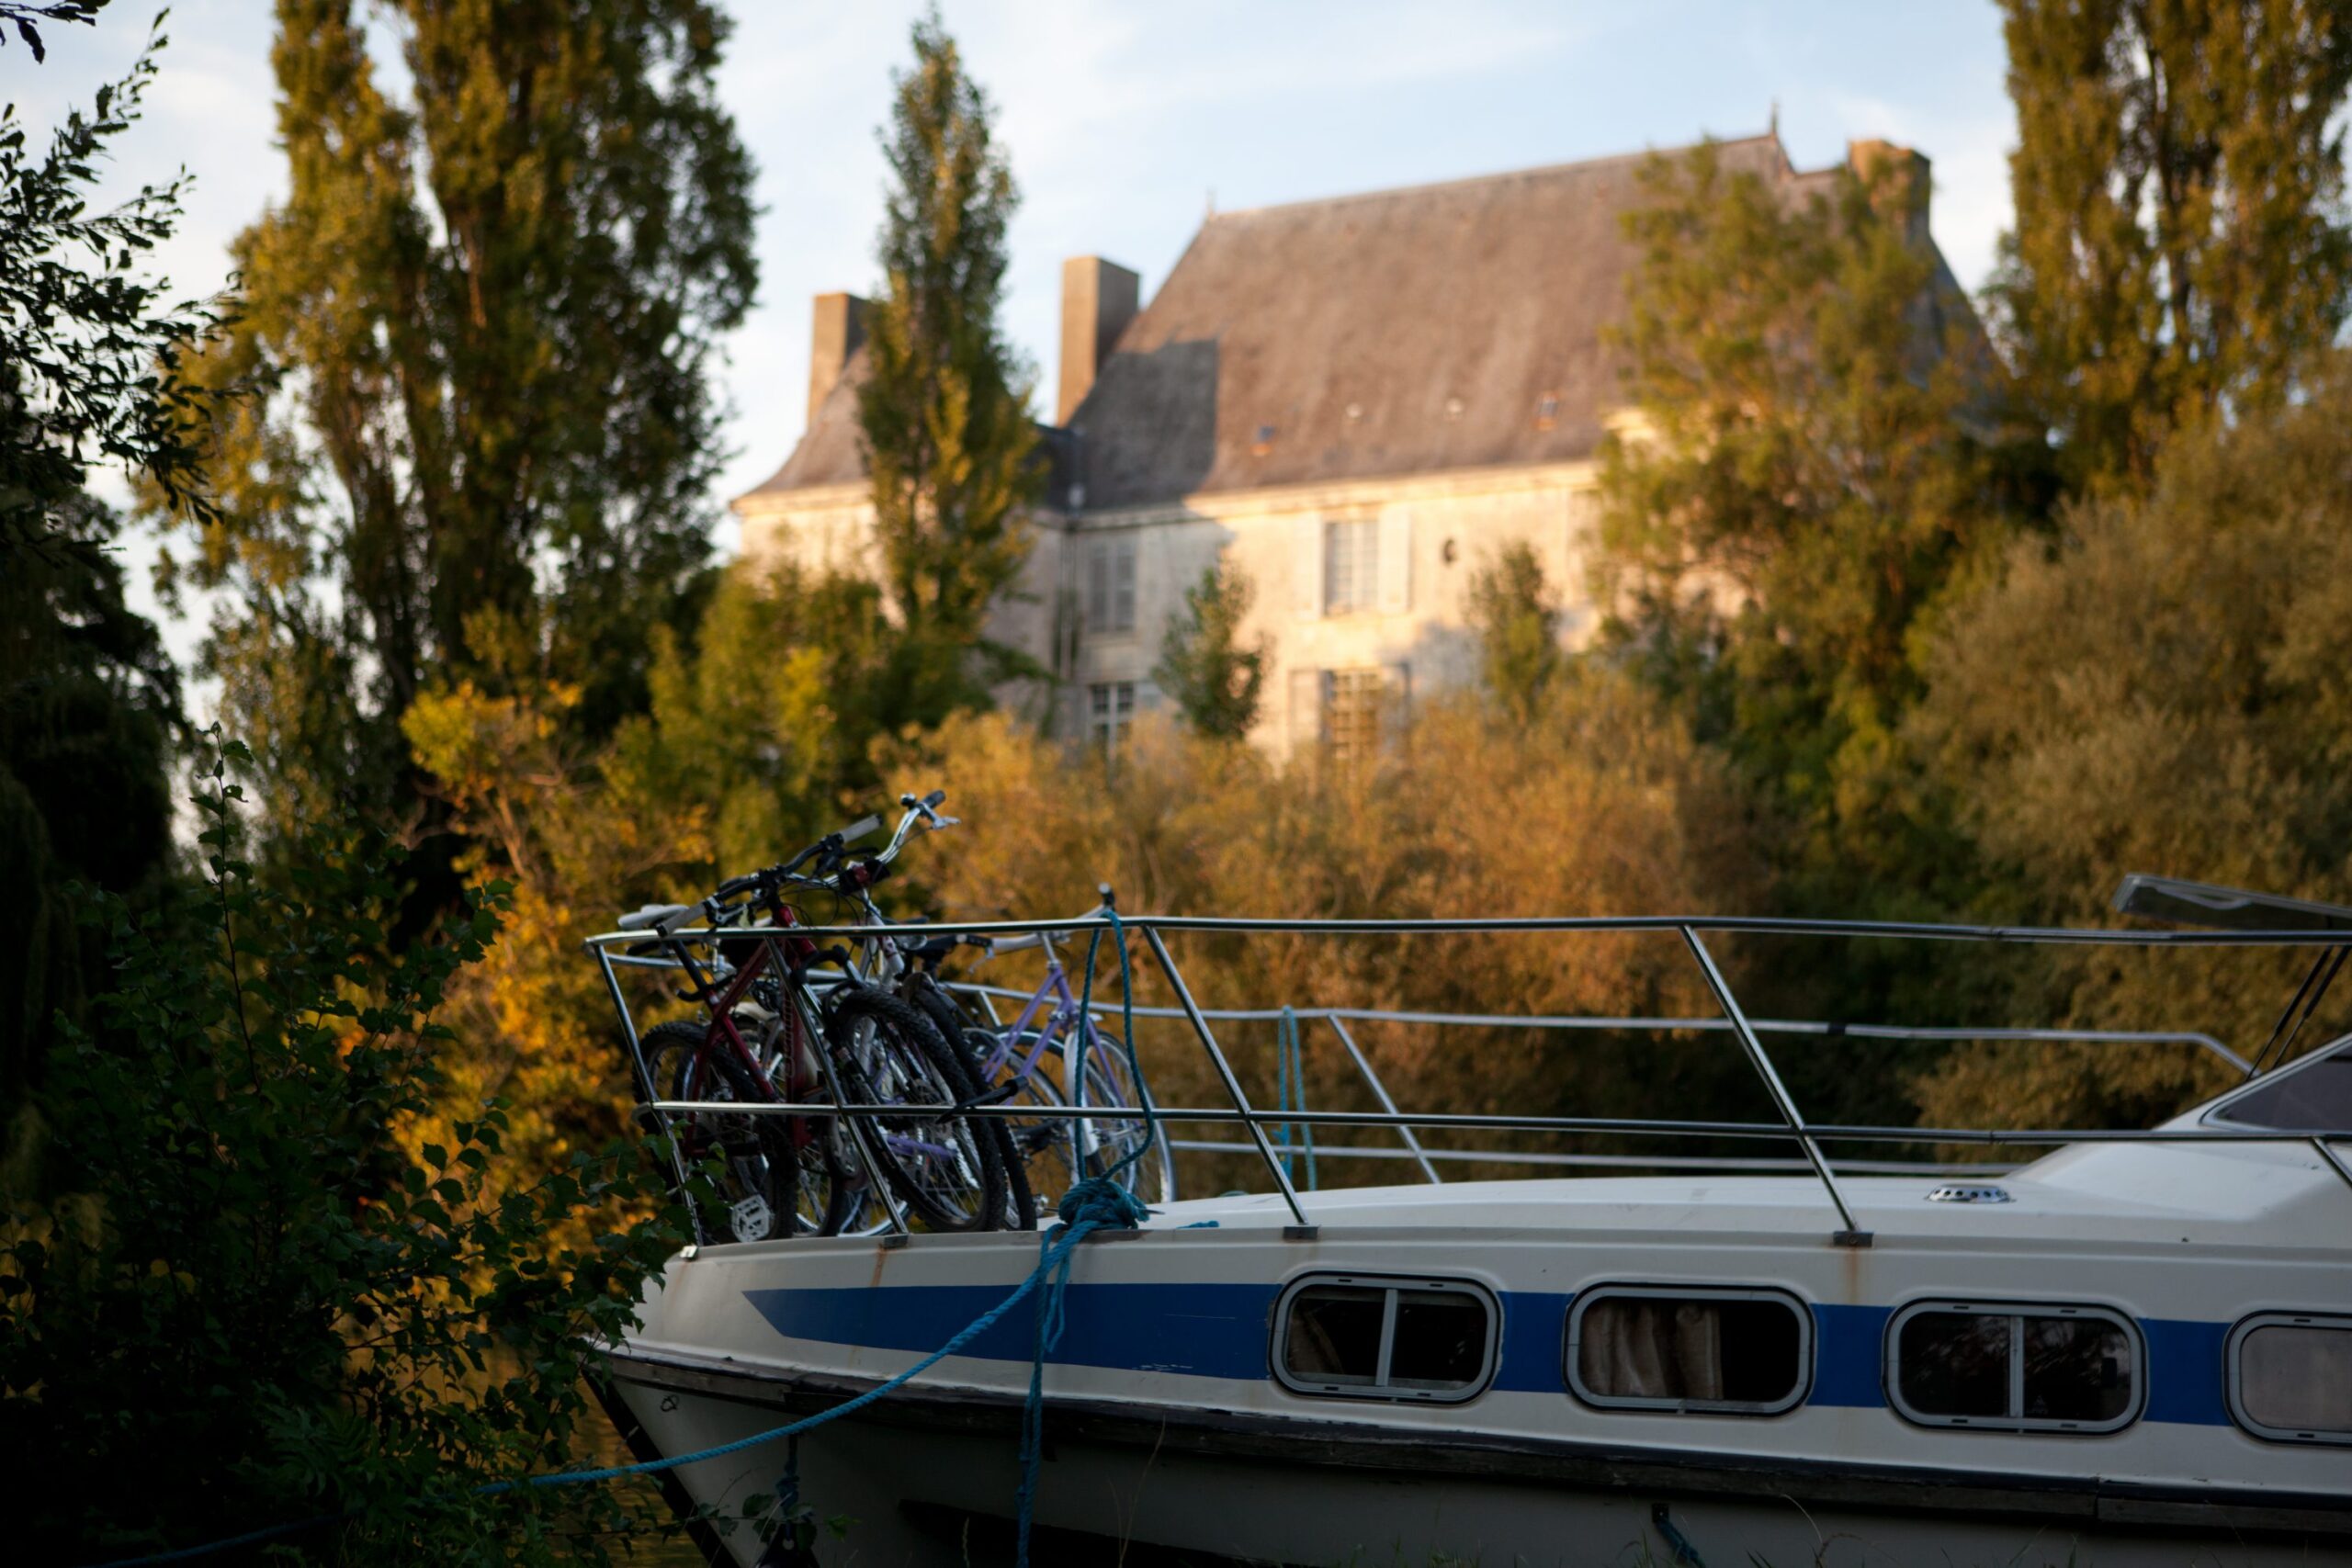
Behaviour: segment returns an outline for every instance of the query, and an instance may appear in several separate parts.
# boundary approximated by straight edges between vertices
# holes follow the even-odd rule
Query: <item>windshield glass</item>
[[[2352,1133],[2352,1044],[2339,1042],[2305,1064],[2279,1073],[2214,1111],[2209,1120],[2245,1126],[2298,1132]]]

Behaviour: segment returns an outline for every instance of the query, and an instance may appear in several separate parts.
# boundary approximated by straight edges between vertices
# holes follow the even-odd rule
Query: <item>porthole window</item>
[[[2087,1306],[1942,1302],[1914,1304],[1894,1316],[1888,1332],[1885,1372],[1890,1403],[1904,1417],[1923,1425],[1988,1429],[2098,1433],[2118,1430],[2136,1419],[2143,1395],[2141,1339],[2136,1326],[2120,1313]]]
[[[1385,1276],[1320,1275],[1300,1280],[1285,1292],[1277,1310],[1272,1359],[1276,1380],[1294,1392],[1314,1395],[1445,1403],[1475,1398],[1492,1376],[1499,1316],[1492,1297],[1482,1288],[1465,1281]]]
[[[1795,1407],[1806,1393],[1812,1369],[1812,1316],[1802,1302],[1781,1291],[1704,1287],[1606,1285],[1581,1293],[1569,1314],[1565,1361],[1567,1384],[1578,1400],[1600,1408],[1771,1416]]]
[[[2312,1443],[2352,1444],[2352,1317],[2269,1312],[2245,1319],[2232,1332],[2227,1349],[2230,1403],[2234,1418],[2249,1432],[2271,1440]]]

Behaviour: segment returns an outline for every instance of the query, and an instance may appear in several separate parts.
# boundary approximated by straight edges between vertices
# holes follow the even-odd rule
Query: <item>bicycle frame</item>
[[[1075,1034],[1080,1049],[1063,1052],[1064,1103],[1081,1110],[1085,1107],[1084,1063],[1088,1054],[1104,1049],[1095,1023],[1069,983],[1068,974],[1049,933],[1041,931],[1041,945],[1046,956],[1046,975],[1011,1026],[997,1033],[997,1043],[980,1064],[980,1082],[990,1083],[1019,1055],[1015,1077],[1024,1081],[1036,1071],[1043,1055],[1068,1032]],[[1080,1117],[1074,1122],[1078,1155],[1081,1168],[1100,1148],[1091,1119]],[[1051,1012],[1031,1038],[1032,1026],[1050,1003]],[[1025,1052],[1017,1052],[1016,1041],[1029,1040]],[[1136,1107],[1103,1107],[1133,1111]]]

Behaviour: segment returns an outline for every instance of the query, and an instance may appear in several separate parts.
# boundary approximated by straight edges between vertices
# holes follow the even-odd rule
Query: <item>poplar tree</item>
[[[1509,544],[1473,576],[1468,588],[1468,615],[1479,643],[1482,680],[1488,694],[1509,716],[1523,726],[1533,722],[1565,666],[1558,640],[1561,610],[1533,547],[1522,540]]]
[[[1008,164],[992,134],[992,107],[934,12],[912,28],[913,68],[894,75],[895,103],[881,141],[891,175],[878,250],[885,283],[867,317],[868,373],[858,404],[887,589],[899,636],[885,710],[898,723],[932,724],[958,708],[988,705],[990,684],[1012,675],[1038,673],[1021,654],[985,637],[989,604],[1012,584],[1032,544],[1024,513],[1042,484],[1037,433],[1027,411],[1035,377],[1004,336],[998,318],[1008,256],[1005,231],[1019,200]]]
[[[581,688],[570,722],[594,736],[641,704],[652,626],[684,615],[707,556],[718,415],[704,377],[718,335],[740,321],[752,292],[751,168],[713,80],[729,24],[708,0],[513,0],[485,7],[406,0],[375,8],[390,25],[379,34],[348,0],[279,0],[276,67],[288,195],[235,242],[245,301],[235,332],[202,367],[211,384],[257,392],[215,424],[212,474],[221,518],[198,536],[194,578],[223,592],[207,651],[232,727],[251,739],[272,786],[262,797],[281,829],[339,800],[397,814],[428,810],[398,725],[429,681],[562,682]],[[413,95],[404,103],[388,87],[369,39],[390,35]]]
[[[1270,645],[1266,638],[1245,644],[1240,630],[1255,593],[1250,579],[1230,562],[1221,559],[1184,592],[1184,609],[1170,616],[1153,679],[1172,700],[1193,730],[1210,738],[1231,740],[1244,739],[1258,719]]]
[[[2312,355],[2334,342],[2352,299],[2352,242],[2345,222],[2342,111],[2352,73],[2352,9],[2335,0],[2200,5],[2174,0],[2005,0],[2010,92],[2018,109],[2019,142],[2010,160],[2016,216],[1990,295],[2016,368],[2061,435],[2070,478],[2092,488],[2145,488],[2165,437],[2179,425],[2277,405],[2296,396]]]

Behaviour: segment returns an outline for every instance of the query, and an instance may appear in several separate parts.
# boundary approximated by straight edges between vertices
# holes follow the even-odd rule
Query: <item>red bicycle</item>
[[[906,838],[906,823],[883,853],[852,861],[845,846],[881,826],[872,818],[825,837],[781,864],[730,879],[695,905],[649,906],[620,919],[620,930],[645,931],[687,978],[682,996],[701,1004],[703,1018],[657,1024],[637,1040],[636,1068],[648,1097],[700,1104],[826,1103],[887,1108],[854,1116],[808,1116],[698,1110],[665,1119],[689,1159],[714,1161],[726,1241],[762,1241],[800,1234],[834,1235],[875,1203],[889,1209],[885,1224],[911,1217],[933,1231],[977,1231],[1003,1223],[1007,1175],[997,1138],[966,1110],[978,1097],[967,1064],[920,1011],[858,977],[848,952],[791,932],[808,923],[786,892],[861,890],[879,879]],[[910,820],[944,797],[936,792],[920,806],[909,795]]]

